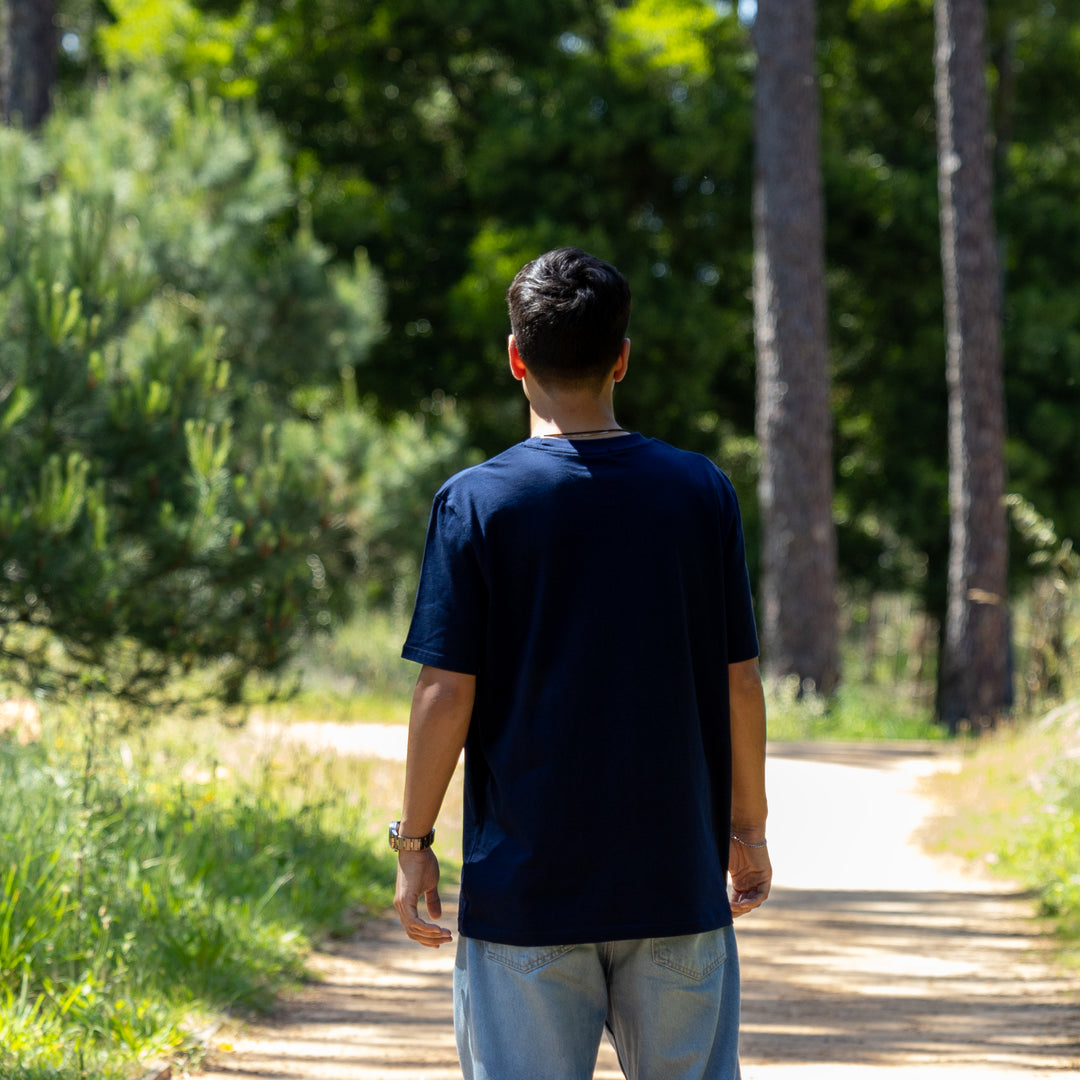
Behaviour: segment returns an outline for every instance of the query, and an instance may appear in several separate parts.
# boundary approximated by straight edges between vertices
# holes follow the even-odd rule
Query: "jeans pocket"
[[[489,942],[484,942],[484,957],[523,974],[527,974],[538,970],[572,951],[574,945],[548,946],[518,946]]]
[[[723,965],[726,959],[726,943],[723,931],[714,931],[709,933],[652,939],[652,959],[655,964],[699,982],[708,977]]]

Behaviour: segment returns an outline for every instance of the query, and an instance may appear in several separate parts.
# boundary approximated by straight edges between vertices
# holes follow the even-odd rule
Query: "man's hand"
[[[732,839],[729,844],[729,872],[731,879],[730,902],[733,917],[738,917],[761,905],[767,898],[771,889],[772,869],[767,848],[749,847]]]
[[[442,917],[442,907],[438,889],[440,871],[437,858],[432,850],[428,849],[417,852],[400,852],[394,904],[403,927],[409,938],[425,946],[435,948],[452,940],[451,932],[447,929],[422,919],[417,911],[421,895],[425,898],[427,911],[431,918],[438,919]]]

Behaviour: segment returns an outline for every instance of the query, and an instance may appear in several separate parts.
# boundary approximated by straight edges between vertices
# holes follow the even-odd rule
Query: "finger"
[[[744,914],[761,905],[768,896],[768,888],[759,887],[754,889],[743,891],[735,890],[731,898],[731,908],[734,916]]]
[[[424,946],[436,948],[451,941],[452,937],[450,930],[419,919],[405,929],[411,939]]]
[[[399,898],[395,900],[394,906],[397,911],[402,926],[408,934],[412,926],[419,921],[419,915],[416,901],[412,899]]]
[[[437,947],[452,940],[451,931],[421,918],[418,911],[418,897],[407,895],[396,900],[395,905],[403,928],[410,939],[430,947]],[[437,917],[442,913],[431,912]]]
[[[442,909],[441,898],[437,888],[433,888],[425,893],[425,898],[428,914],[434,919],[438,919],[442,917]]]

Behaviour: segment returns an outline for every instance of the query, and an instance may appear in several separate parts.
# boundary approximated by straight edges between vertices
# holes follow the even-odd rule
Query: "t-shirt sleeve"
[[[487,589],[476,554],[470,520],[452,506],[445,488],[435,498],[429,523],[416,601],[409,631],[402,652],[402,657],[427,665],[465,674],[477,674],[480,667],[486,631]]]
[[[729,499],[730,517],[726,533],[723,562],[724,566],[728,648],[728,663],[736,663],[755,658],[759,653],[759,644],[746,559],[745,544],[740,511],[734,490],[729,481],[724,477]]]

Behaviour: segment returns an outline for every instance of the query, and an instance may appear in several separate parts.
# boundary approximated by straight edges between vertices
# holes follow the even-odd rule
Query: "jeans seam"
[[[527,961],[523,963],[520,954],[516,956],[500,950],[495,943],[487,943],[484,952],[485,958],[517,972],[524,974],[528,974],[548,965],[571,951],[574,946],[548,946],[543,953],[530,953]],[[515,949],[522,948],[509,946]]]
[[[668,955],[664,955],[666,950],[658,948],[658,939],[652,942],[652,957],[654,964],[665,969],[699,982],[707,978],[722,967],[726,959],[726,950],[721,950],[720,954],[703,966],[695,967],[682,963]]]

